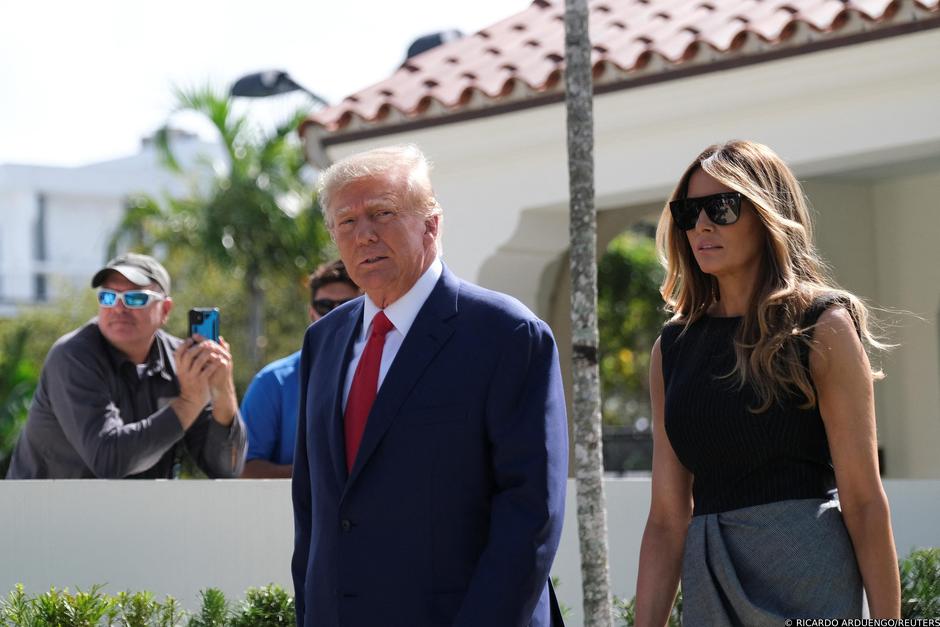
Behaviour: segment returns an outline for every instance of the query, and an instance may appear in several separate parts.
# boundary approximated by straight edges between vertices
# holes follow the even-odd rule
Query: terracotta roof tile
[[[832,38],[918,20],[940,20],[940,0],[592,0],[589,6],[595,80],[598,85],[694,64],[703,64],[785,46],[798,46],[824,38]],[[320,127],[320,134],[332,134],[398,124],[428,116],[444,116],[561,91],[564,49],[563,0],[534,0],[528,8],[472,35],[441,45],[405,62],[392,76],[312,115],[304,124]]]

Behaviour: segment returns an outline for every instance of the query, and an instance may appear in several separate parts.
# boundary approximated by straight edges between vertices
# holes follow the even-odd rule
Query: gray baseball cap
[[[134,253],[126,253],[111,260],[94,275],[91,284],[93,288],[101,286],[110,271],[117,272],[139,287],[144,287],[155,282],[167,296],[170,292],[170,277],[164,266],[151,256]]]

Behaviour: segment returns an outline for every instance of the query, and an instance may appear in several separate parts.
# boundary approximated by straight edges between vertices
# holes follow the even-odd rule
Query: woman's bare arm
[[[666,624],[675,597],[680,576],[685,539],[692,510],[691,475],[677,458],[666,435],[663,423],[664,413],[664,388],[660,342],[658,338],[651,352],[650,373],[653,437],[652,495],[649,514],[642,540],[637,583],[636,610],[636,627],[661,627]]]
[[[869,362],[850,315],[844,308],[833,307],[821,315],[814,332],[815,347],[810,356],[810,370],[818,395],[819,408],[825,427],[833,462],[843,518],[851,538],[862,577],[872,618],[896,618],[900,616],[900,588],[898,567],[888,504],[879,475],[873,385]]]

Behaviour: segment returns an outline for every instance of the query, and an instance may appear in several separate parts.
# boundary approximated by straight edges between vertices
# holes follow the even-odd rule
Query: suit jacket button
[[[347,519],[343,519],[341,522],[341,527],[343,531],[347,533],[351,531],[352,525],[351,521]]]

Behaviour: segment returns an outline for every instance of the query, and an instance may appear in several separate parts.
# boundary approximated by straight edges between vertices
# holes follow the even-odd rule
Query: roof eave
[[[656,72],[642,73],[634,77],[596,84],[594,90],[597,95],[637,88],[654,84],[738,68],[848,46],[940,28],[940,15],[932,17],[900,23],[846,35],[820,38],[800,45],[786,46],[750,53],[734,52],[725,58],[713,61],[666,67]],[[451,113],[444,111],[435,115],[425,115],[411,119],[404,116],[404,121],[382,121],[375,123],[363,122],[360,128],[332,131],[314,120],[306,119],[298,129],[303,139],[308,160],[315,166],[330,165],[327,149],[333,146],[489,117],[564,102],[563,82],[559,81],[555,88],[542,94],[523,99],[484,105]]]

